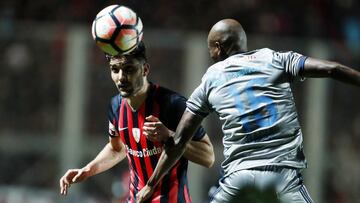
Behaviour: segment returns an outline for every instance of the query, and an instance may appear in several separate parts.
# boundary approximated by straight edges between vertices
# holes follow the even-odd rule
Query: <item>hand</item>
[[[165,141],[170,137],[170,133],[171,131],[156,117],[151,115],[145,118],[146,122],[144,123],[143,130],[143,136],[144,134],[147,138],[148,139],[155,142],[156,141]]]
[[[141,203],[145,201],[150,198],[154,191],[153,192],[153,187],[146,185],[137,193],[136,198],[136,203]]]
[[[90,169],[86,168],[81,168],[83,169],[71,169],[66,172],[62,177],[59,182],[60,184],[60,194],[63,195],[67,195],[69,186],[74,183],[80,182],[86,179],[88,176]]]

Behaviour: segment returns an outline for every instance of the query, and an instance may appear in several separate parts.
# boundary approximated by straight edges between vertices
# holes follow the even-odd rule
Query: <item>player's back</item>
[[[201,112],[207,104],[209,111],[215,111],[223,122],[224,141],[224,152],[225,160],[223,164],[226,173],[233,171],[267,165],[279,165],[300,168],[305,168],[305,160],[302,150],[302,137],[292,93],[289,82],[293,76],[297,76],[306,57],[292,52],[281,53],[266,49],[261,49],[250,52],[235,55],[213,65],[203,77],[202,84],[198,87],[201,91],[195,90],[188,103],[188,108]],[[201,98],[207,98],[206,105],[197,103]],[[207,96],[197,96],[198,93]]]

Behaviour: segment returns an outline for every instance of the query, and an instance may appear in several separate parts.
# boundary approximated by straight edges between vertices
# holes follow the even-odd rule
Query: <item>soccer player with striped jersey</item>
[[[107,56],[110,65],[111,77],[120,93],[112,98],[108,113],[109,123],[109,142],[98,155],[98,156],[84,167],[79,169],[69,169],[60,180],[60,189],[61,194],[66,195],[71,184],[76,183],[109,169],[126,157],[129,165],[130,174],[129,195],[125,202],[134,203],[136,200],[136,195],[146,184],[149,178],[152,174],[162,153],[163,149],[164,143],[176,128],[186,107],[186,99],[177,93],[148,81],[147,77],[150,70],[150,66],[147,62],[144,43],[142,41],[138,46],[135,51],[127,55],[115,56]],[[188,160],[206,167],[211,167],[214,162],[214,153],[212,145],[208,136],[203,128],[198,127],[192,139],[187,146],[184,154],[169,171],[155,189],[153,195],[148,202],[175,203],[186,203],[191,202],[187,178],[187,172]]]
[[[247,51],[247,40],[245,32],[238,21],[231,19],[224,19],[215,24],[210,31],[208,37],[208,45],[210,56],[216,63],[209,68],[203,77],[200,85],[194,90],[187,103],[187,108],[176,130],[176,134],[167,141],[161,160],[147,184],[139,194],[138,202],[141,202],[149,196],[162,177],[184,152],[186,145],[201,122],[209,113],[215,112],[223,122],[223,142],[225,159],[221,165],[225,175],[220,179],[218,190],[213,194],[212,203],[241,202],[241,197],[236,196],[243,193],[246,188],[255,188],[259,190],[274,189],[280,201],[286,203],[300,203],[312,201],[303,183],[301,172],[306,166],[306,161],[303,151],[303,138],[290,85],[292,79],[311,77],[327,77],[358,86],[360,86],[360,72],[338,63],[309,57],[291,51],[287,52],[277,52],[267,48],[251,51]]]

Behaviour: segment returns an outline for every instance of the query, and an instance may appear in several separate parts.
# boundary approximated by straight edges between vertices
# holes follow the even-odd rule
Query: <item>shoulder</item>
[[[186,102],[186,98],[182,95],[175,91],[162,86],[158,86],[158,89],[156,95],[161,103],[168,103],[173,104],[181,102]]]
[[[211,79],[216,78],[223,72],[226,67],[227,63],[224,61],[220,61],[210,66],[205,73],[202,78],[202,81],[209,80],[213,80]]]
[[[118,120],[118,113],[120,108],[121,102],[121,97],[120,95],[116,95],[112,97],[110,103],[108,107],[108,117],[111,122],[113,122],[114,118],[116,120]]]
[[[111,102],[112,104],[121,103],[121,101],[122,97],[118,94],[116,95],[115,95],[111,98]]]
[[[117,95],[116,95],[112,97],[110,102],[110,106],[112,109],[116,109],[120,107],[121,102],[122,98],[118,93]]]
[[[264,58],[271,58],[277,53],[276,51],[269,48],[260,48],[262,49],[255,50],[253,54],[255,57]]]

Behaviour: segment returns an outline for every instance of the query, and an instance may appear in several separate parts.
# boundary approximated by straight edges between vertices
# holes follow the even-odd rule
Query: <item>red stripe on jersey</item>
[[[130,170],[130,179],[129,188],[129,192],[130,200],[135,203],[135,197],[134,193],[135,189],[133,184],[135,180],[135,175],[133,170]],[[131,164],[130,162],[129,160],[129,164]],[[130,157],[127,158],[130,159]],[[127,156],[129,156],[128,154]]]
[[[140,142],[143,149],[149,149],[149,146],[147,146],[147,141],[146,136],[143,135],[143,127],[145,120],[145,101],[141,106],[138,111],[138,126],[140,130]],[[146,174],[147,172],[147,177],[151,177],[151,176],[153,172],[153,167],[151,163],[150,156],[145,157],[144,155]],[[146,179],[145,181],[147,181]]]
[[[170,172],[170,177],[171,189],[170,189],[168,197],[169,197],[169,202],[177,202],[179,189],[179,181],[177,175],[177,170],[180,164],[179,160],[173,167]]]
[[[130,148],[137,151],[137,145],[132,132],[133,126],[133,120],[131,108],[128,104],[126,104],[127,114],[128,128],[128,132],[130,143]],[[138,189],[139,189],[143,188],[145,184],[144,182],[144,178],[142,170],[142,167],[140,162],[140,158],[135,156],[132,156],[132,158],[135,162],[136,171],[139,178]]]
[[[134,197],[135,189],[133,184],[135,181],[135,176],[133,168],[133,164],[131,162],[131,158],[127,152],[127,150],[125,149],[128,162],[130,170],[130,176],[129,191],[129,195],[134,203],[135,195]],[[118,128],[120,128],[115,130],[119,131],[117,130],[124,128],[124,119],[125,103],[122,99],[121,101],[122,101],[120,105],[119,115]],[[125,130],[123,130],[119,132],[120,137],[123,144],[126,145],[125,136]]]
[[[186,183],[184,186],[184,191],[185,199],[186,203],[191,203],[191,198],[188,192],[188,189]]]
[[[119,129],[125,128],[124,127],[124,116],[125,102],[122,101],[121,103],[119,119],[118,125]],[[123,141],[124,146],[126,145],[125,136],[125,130],[123,130],[119,132],[122,143]],[[133,168],[131,161],[131,159],[128,154],[126,149],[125,149],[128,162],[130,168]],[[132,184],[135,178],[133,176],[136,174],[132,173],[131,173],[130,177],[132,177],[132,182],[131,180]]]
[[[160,181],[159,183],[154,190],[154,192],[152,196],[151,197],[152,200],[151,203],[160,203],[161,197],[161,185],[162,185]]]
[[[124,103],[126,102],[121,102],[120,110],[119,114],[118,129],[116,129],[116,131],[120,131],[118,130],[124,128],[123,123],[124,125]],[[124,144],[124,145],[126,144],[124,136],[124,131],[125,130],[119,132],[119,133],[121,140]]]

